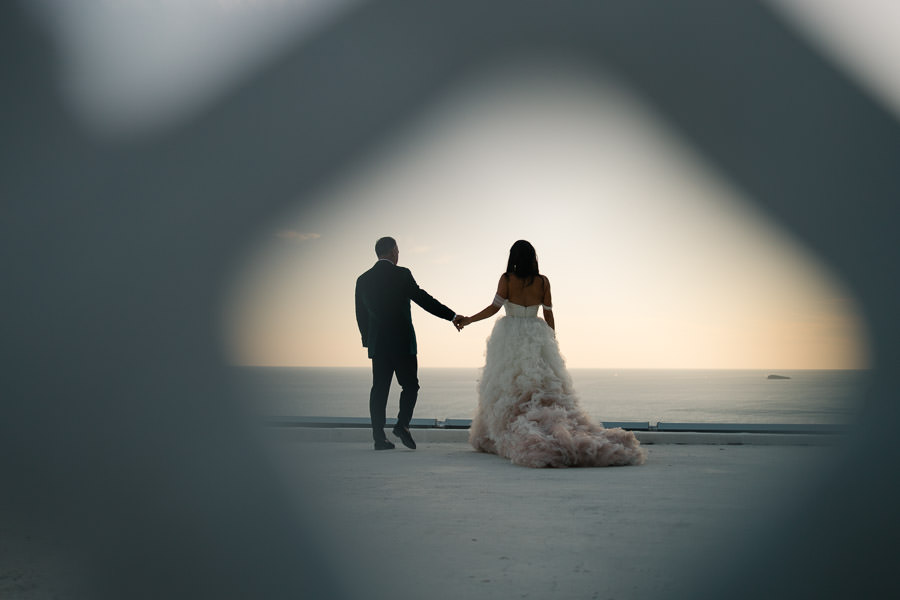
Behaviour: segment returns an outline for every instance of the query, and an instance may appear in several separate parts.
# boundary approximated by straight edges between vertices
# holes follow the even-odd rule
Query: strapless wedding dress
[[[606,429],[590,420],[580,408],[553,330],[537,315],[539,305],[523,306],[506,301],[506,316],[497,319],[487,343],[485,364],[478,385],[479,404],[470,430],[470,443],[477,450],[503,456],[520,465],[532,467],[580,467],[642,464],[645,459],[645,452],[633,434],[620,428]]]

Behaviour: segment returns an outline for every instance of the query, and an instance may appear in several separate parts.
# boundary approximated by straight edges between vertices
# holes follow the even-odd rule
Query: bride
[[[460,325],[465,326],[492,316],[505,306],[506,316],[497,320],[487,342],[486,361],[478,387],[479,404],[470,431],[470,443],[477,450],[503,456],[520,465],[532,467],[581,467],[643,464],[645,452],[633,434],[620,428],[606,429],[590,420],[580,408],[556,340],[549,279],[539,273],[535,248],[528,242],[520,239],[511,247],[506,272],[500,277],[493,303],[477,314],[463,319]],[[536,315],[540,306],[543,313],[543,321]]]

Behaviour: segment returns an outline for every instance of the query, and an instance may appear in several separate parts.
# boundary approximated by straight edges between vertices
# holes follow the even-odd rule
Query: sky
[[[763,369],[858,368],[866,366],[864,333],[851,296],[814,257],[750,203],[621,83],[568,64],[531,62],[501,66],[466,81],[362,164],[310,200],[317,207],[283,215],[267,229],[237,275],[224,318],[232,361],[252,365],[356,366],[369,364],[354,318],[354,279],[375,262],[374,240],[387,234],[398,239],[401,265],[410,268],[420,286],[459,314],[473,314],[490,303],[513,241],[526,238],[536,247],[542,272],[550,276],[559,344],[570,367],[621,368],[748,368]],[[471,325],[462,332],[413,305],[421,367],[480,367],[493,319]]]
[[[865,331],[851,295],[812,254],[764,215],[620,81],[580,70],[577,64],[534,62],[503,65],[462,82],[425,115],[313,198],[298,198],[297,206],[319,206],[287,212],[259,232],[259,240],[236,271],[221,319],[228,355],[238,364],[333,366],[368,365],[353,318],[354,279],[374,262],[374,240],[385,234],[399,239],[401,265],[409,267],[422,287],[456,311],[469,315],[489,304],[512,242],[526,238],[537,247],[541,269],[552,281],[558,339],[571,367],[658,368],[854,368],[867,366]],[[73,114],[100,138],[138,138],[174,127],[216,101],[267,58],[363,0],[38,0],[28,5],[56,38],[64,61],[59,75]],[[768,0],[769,5],[886,108],[900,116],[899,38],[892,31],[900,6],[891,0]],[[480,366],[492,321],[479,322],[460,333],[413,305],[422,366]]]

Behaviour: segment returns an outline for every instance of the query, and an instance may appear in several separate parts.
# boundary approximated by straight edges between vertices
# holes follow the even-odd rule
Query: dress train
[[[484,368],[478,386],[479,404],[470,430],[469,441],[476,450],[501,455],[519,465],[531,467],[593,467],[643,464],[646,455],[633,433],[619,428],[606,429],[590,420],[580,408],[567,370],[553,331],[537,314],[538,306],[523,307],[506,301],[506,316],[497,320],[487,343]]]

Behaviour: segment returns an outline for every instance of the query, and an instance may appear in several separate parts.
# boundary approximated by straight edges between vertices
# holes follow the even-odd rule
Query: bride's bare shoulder
[[[506,272],[500,275],[497,288],[498,292],[501,296],[506,297],[506,293],[508,292],[509,280],[509,276]]]

